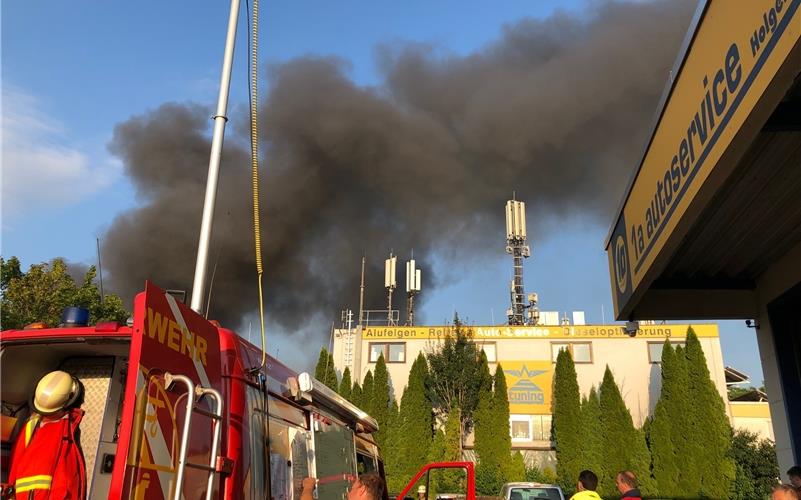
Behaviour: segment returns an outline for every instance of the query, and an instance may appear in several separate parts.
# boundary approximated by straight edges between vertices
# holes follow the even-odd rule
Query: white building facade
[[[641,325],[635,335],[630,337],[621,325],[497,326],[467,326],[473,340],[486,354],[493,374],[499,362],[506,375],[510,408],[510,430],[513,448],[524,451],[528,462],[546,465],[554,459],[550,433],[552,413],[551,393],[556,356],[560,349],[569,349],[574,359],[580,391],[585,396],[593,386],[600,386],[606,366],[611,369],[636,426],[640,427],[653,410],[659,397],[661,385],[660,361],[662,348],[666,339],[677,345],[684,345],[689,325],[684,324]],[[408,327],[380,326],[335,330],[333,349],[334,362],[339,374],[348,366],[354,381],[361,381],[368,370],[373,371],[380,354],[384,355],[395,399],[399,401],[407,382],[411,366],[418,354],[432,352],[453,329],[449,326]],[[718,327],[713,324],[691,325],[701,343],[712,379],[722,398],[727,401],[726,383]],[[732,421],[733,425],[753,429],[770,429],[770,423],[765,426],[764,413],[750,406],[748,411],[735,411],[746,419],[741,423]],[[470,449],[473,440],[468,435],[465,444]],[[732,418],[732,408],[726,405],[728,415]]]

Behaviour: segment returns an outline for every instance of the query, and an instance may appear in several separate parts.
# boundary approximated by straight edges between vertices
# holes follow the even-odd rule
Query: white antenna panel
[[[585,319],[585,312],[583,311],[574,311],[572,312],[573,324],[576,325],[584,325],[586,324]]]
[[[526,239],[525,203],[520,201],[508,200],[506,207],[506,219],[507,239]]]
[[[406,292],[415,291],[415,285],[414,281],[415,275],[415,261],[416,260],[412,259],[406,263]]]
[[[506,228],[507,240],[512,239],[513,237],[513,204],[515,202],[511,201],[507,201],[506,208]]]
[[[421,271],[422,270],[418,269],[415,272],[415,291],[419,292],[421,289]]]
[[[396,262],[397,258],[395,256],[391,256],[390,258],[385,260],[385,288],[395,288],[397,283],[396,282]]]

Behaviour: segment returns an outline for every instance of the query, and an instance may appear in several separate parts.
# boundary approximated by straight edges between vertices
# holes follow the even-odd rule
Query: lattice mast
[[[513,256],[513,276],[510,289],[511,306],[507,311],[508,325],[536,324],[538,317],[538,312],[536,306],[536,294],[530,294],[528,305],[526,300],[523,282],[523,259],[530,257],[531,253],[527,240],[526,227],[525,203],[514,198],[506,203],[506,252]]]

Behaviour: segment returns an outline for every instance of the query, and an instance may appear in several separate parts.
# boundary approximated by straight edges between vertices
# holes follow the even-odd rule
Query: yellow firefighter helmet
[[[41,378],[36,388],[33,400],[33,406],[36,412],[45,415],[56,413],[70,406],[75,403],[80,395],[80,383],[68,373],[63,371],[52,371]]]

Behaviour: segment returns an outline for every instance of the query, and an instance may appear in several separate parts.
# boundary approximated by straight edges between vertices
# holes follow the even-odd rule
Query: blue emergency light
[[[63,310],[61,320],[61,325],[66,327],[87,326],[89,319],[89,309],[77,307],[69,306]]]

